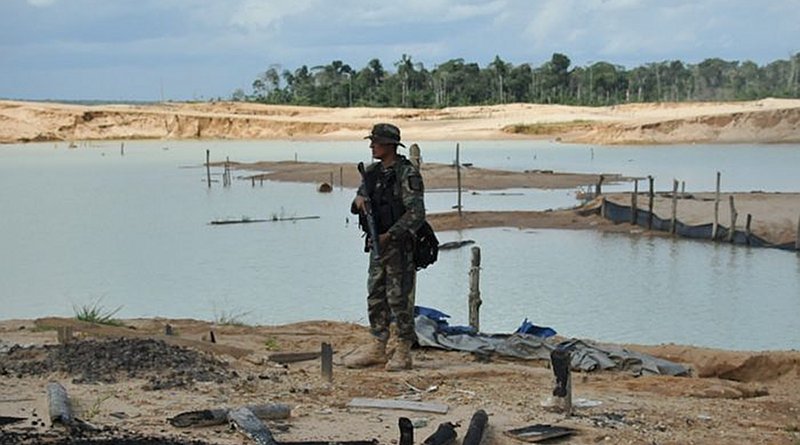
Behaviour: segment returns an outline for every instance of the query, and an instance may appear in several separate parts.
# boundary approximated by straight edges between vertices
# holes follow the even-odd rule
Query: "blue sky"
[[[603,60],[630,68],[646,63],[669,60],[697,63],[711,56],[740,61],[751,60],[761,65],[800,52],[800,0],[409,0],[405,1],[359,0],[0,0],[0,97],[24,99],[99,100],[180,100],[228,97],[238,87],[248,92],[255,77],[274,64],[293,70],[304,64],[312,66],[339,60],[361,69],[371,58],[379,58],[388,69],[406,53],[429,68],[455,57],[484,66],[497,56],[516,65],[528,62],[537,67],[558,51],[569,56],[575,66]]]

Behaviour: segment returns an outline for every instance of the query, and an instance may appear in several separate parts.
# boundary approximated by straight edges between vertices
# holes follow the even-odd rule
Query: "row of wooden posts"
[[[677,205],[678,197],[685,196],[685,182],[680,182],[681,190],[680,195],[678,192],[679,180],[673,180],[673,187],[671,195],[672,203],[670,229],[671,234],[676,234],[677,226]],[[714,218],[710,240],[717,240],[719,231],[719,209],[721,198],[721,173],[717,171],[714,206]],[[736,209],[734,196],[730,194],[729,199],[731,221],[729,230],[725,241],[732,242],[735,235],[738,213]],[[652,230],[654,197],[654,176],[649,176],[645,179],[649,181],[647,230]],[[634,190],[631,194],[631,211],[630,224],[638,224],[638,184],[640,179],[636,178],[634,182]],[[745,224],[745,232],[748,239],[751,235],[752,214],[747,213]],[[800,217],[798,217],[797,234],[794,248],[800,253]],[[597,195],[600,195],[601,185],[604,179],[602,174],[596,187]],[[603,198],[603,206],[602,213],[605,218],[605,198]]]

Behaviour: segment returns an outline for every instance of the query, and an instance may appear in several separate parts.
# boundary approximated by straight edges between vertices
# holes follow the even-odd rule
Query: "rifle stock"
[[[380,260],[379,236],[377,224],[372,210],[371,201],[369,196],[364,196],[364,207],[363,212],[367,222],[368,230],[370,241],[370,251],[376,260]],[[366,192],[367,188],[367,184],[365,167],[363,162],[359,162],[358,166],[358,170],[361,175],[362,183],[362,187]]]

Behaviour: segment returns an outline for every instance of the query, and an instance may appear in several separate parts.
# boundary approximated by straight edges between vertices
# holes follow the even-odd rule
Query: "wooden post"
[[[685,181],[681,181],[681,198],[685,198]]]
[[[322,377],[328,382],[332,382],[333,374],[332,361],[333,351],[331,346],[329,343],[323,342],[321,345],[321,369]]]
[[[653,176],[649,175],[648,177],[649,183],[649,192],[648,197],[649,195],[648,212],[649,212],[647,225],[648,231],[652,229],[653,216],[654,202],[654,180]]]
[[[456,157],[455,164],[456,162],[457,182],[457,195],[458,199],[457,204],[458,214],[460,218],[462,215],[462,209],[461,192],[462,194],[461,186],[461,182],[460,159],[460,147],[457,142],[456,151]]]
[[[636,225],[638,222],[638,178],[634,182],[634,191],[631,196],[631,224]]]
[[[751,227],[752,215],[748,213],[746,219],[745,233],[746,235],[746,244],[750,246],[750,239],[752,234],[751,229]]]
[[[734,196],[730,194],[729,199],[730,206],[731,222],[730,229],[728,235],[728,242],[733,242],[735,236],[736,226],[736,221],[738,217],[738,214],[735,207],[734,200]]]
[[[73,338],[73,327],[69,326],[62,327],[57,327],[57,333],[58,343],[63,345],[71,343],[71,341]]]
[[[329,183],[331,187],[332,189],[334,185],[334,173],[332,170],[329,177],[330,179]]]
[[[421,163],[421,158],[420,147],[415,143],[409,147],[409,159],[412,164],[418,169],[420,169]]]
[[[343,168],[344,167],[340,166],[339,176],[340,180],[340,190],[344,189],[343,188]]]
[[[206,149],[206,162],[207,176],[207,180],[208,188],[212,187],[211,186],[210,165],[210,150]]]
[[[602,184],[604,181],[604,175],[600,174],[599,179],[596,185],[595,192],[595,196],[600,196],[602,193]]]
[[[74,419],[70,402],[66,389],[58,382],[51,381],[47,384],[46,388],[48,399],[48,410],[51,423],[66,426],[73,424]]]
[[[714,220],[713,222],[711,239],[716,241],[718,231],[719,221],[719,209],[720,193],[721,173],[717,171],[716,182],[716,188],[714,210]]]
[[[255,176],[252,176],[251,179],[251,187],[255,187]]]
[[[606,199],[604,196],[601,200],[601,217],[605,219],[606,217],[607,219],[607,210],[606,206],[607,204]]]
[[[480,267],[481,259],[480,248],[477,246],[473,246],[471,250],[472,257],[471,260],[471,267],[469,272],[470,290],[468,302],[469,308],[469,324],[476,332],[480,332],[479,313],[479,309],[482,303],[480,296],[480,289],[479,285],[480,281]]]
[[[123,156],[124,156],[124,142],[121,142],[120,151],[120,155]]]
[[[673,179],[672,205],[672,214],[670,230],[673,235],[676,234],[677,224],[677,203],[678,181]]]
[[[556,398],[557,407],[561,408],[566,416],[570,416],[572,412],[571,360],[571,350],[560,348],[556,348],[550,352],[551,365],[556,382],[553,390],[553,394]]]
[[[800,216],[798,219],[797,232],[795,246],[796,251],[799,253],[800,253]]]

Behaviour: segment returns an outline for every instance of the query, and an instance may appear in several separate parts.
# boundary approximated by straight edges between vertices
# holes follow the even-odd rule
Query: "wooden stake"
[[[738,217],[738,213],[737,213],[734,202],[734,196],[730,194],[729,199],[730,207],[731,223],[730,228],[727,239],[729,242],[733,242],[735,236],[736,226],[736,221]]]
[[[719,211],[720,193],[721,173],[717,171],[716,184],[716,188],[714,210],[714,220],[713,222],[711,239],[716,241],[718,231],[719,221]]]
[[[469,310],[469,324],[476,332],[480,332],[479,309],[482,303],[480,296],[480,269],[481,257],[480,248],[477,246],[473,246],[471,250],[472,255],[471,262],[471,267],[469,272],[470,290],[468,302]]]
[[[340,180],[340,190],[344,189],[343,188],[343,168],[344,167],[340,166],[339,176]]]
[[[331,346],[329,343],[323,342],[321,346],[321,370],[323,378],[328,382],[332,382],[333,374],[332,361],[333,351]]]
[[[206,162],[207,176],[207,180],[208,188],[212,187],[211,186],[210,164],[210,150],[206,149]]]
[[[457,204],[458,214],[460,218],[462,215],[462,206],[461,195],[462,191],[461,186],[461,182],[460,159],[460,147],[457,142],[456,151],[456,157],[455,164],[456,162],[457,182]]]
[[[745,234],[746,232],[746,244],[750,246],[750,239],[752,234],[751,229],[751,227],[752,215],[748,213],[746,219]]]
[[[678,181],[673,179],[672,205],[672,214],[670,230],[673,235],[676,234],[677,224],[677,203]]]
[[[631,224],[635,225],[638,221],[638,179],[634,181],[634,191],[631,196]]]
[[[797,250],[799,254],[800,252],[800,216],[798,219],[797,232],[795,246],[796,252]]]
[[[649,192],[648,197],[649,195],[648,212],[649,212],[648,217],[648,221],[647,225],[648,231],[652,229],[653,216],[654,200],[654,180],[653,176],[648,175],[649,185]]]

